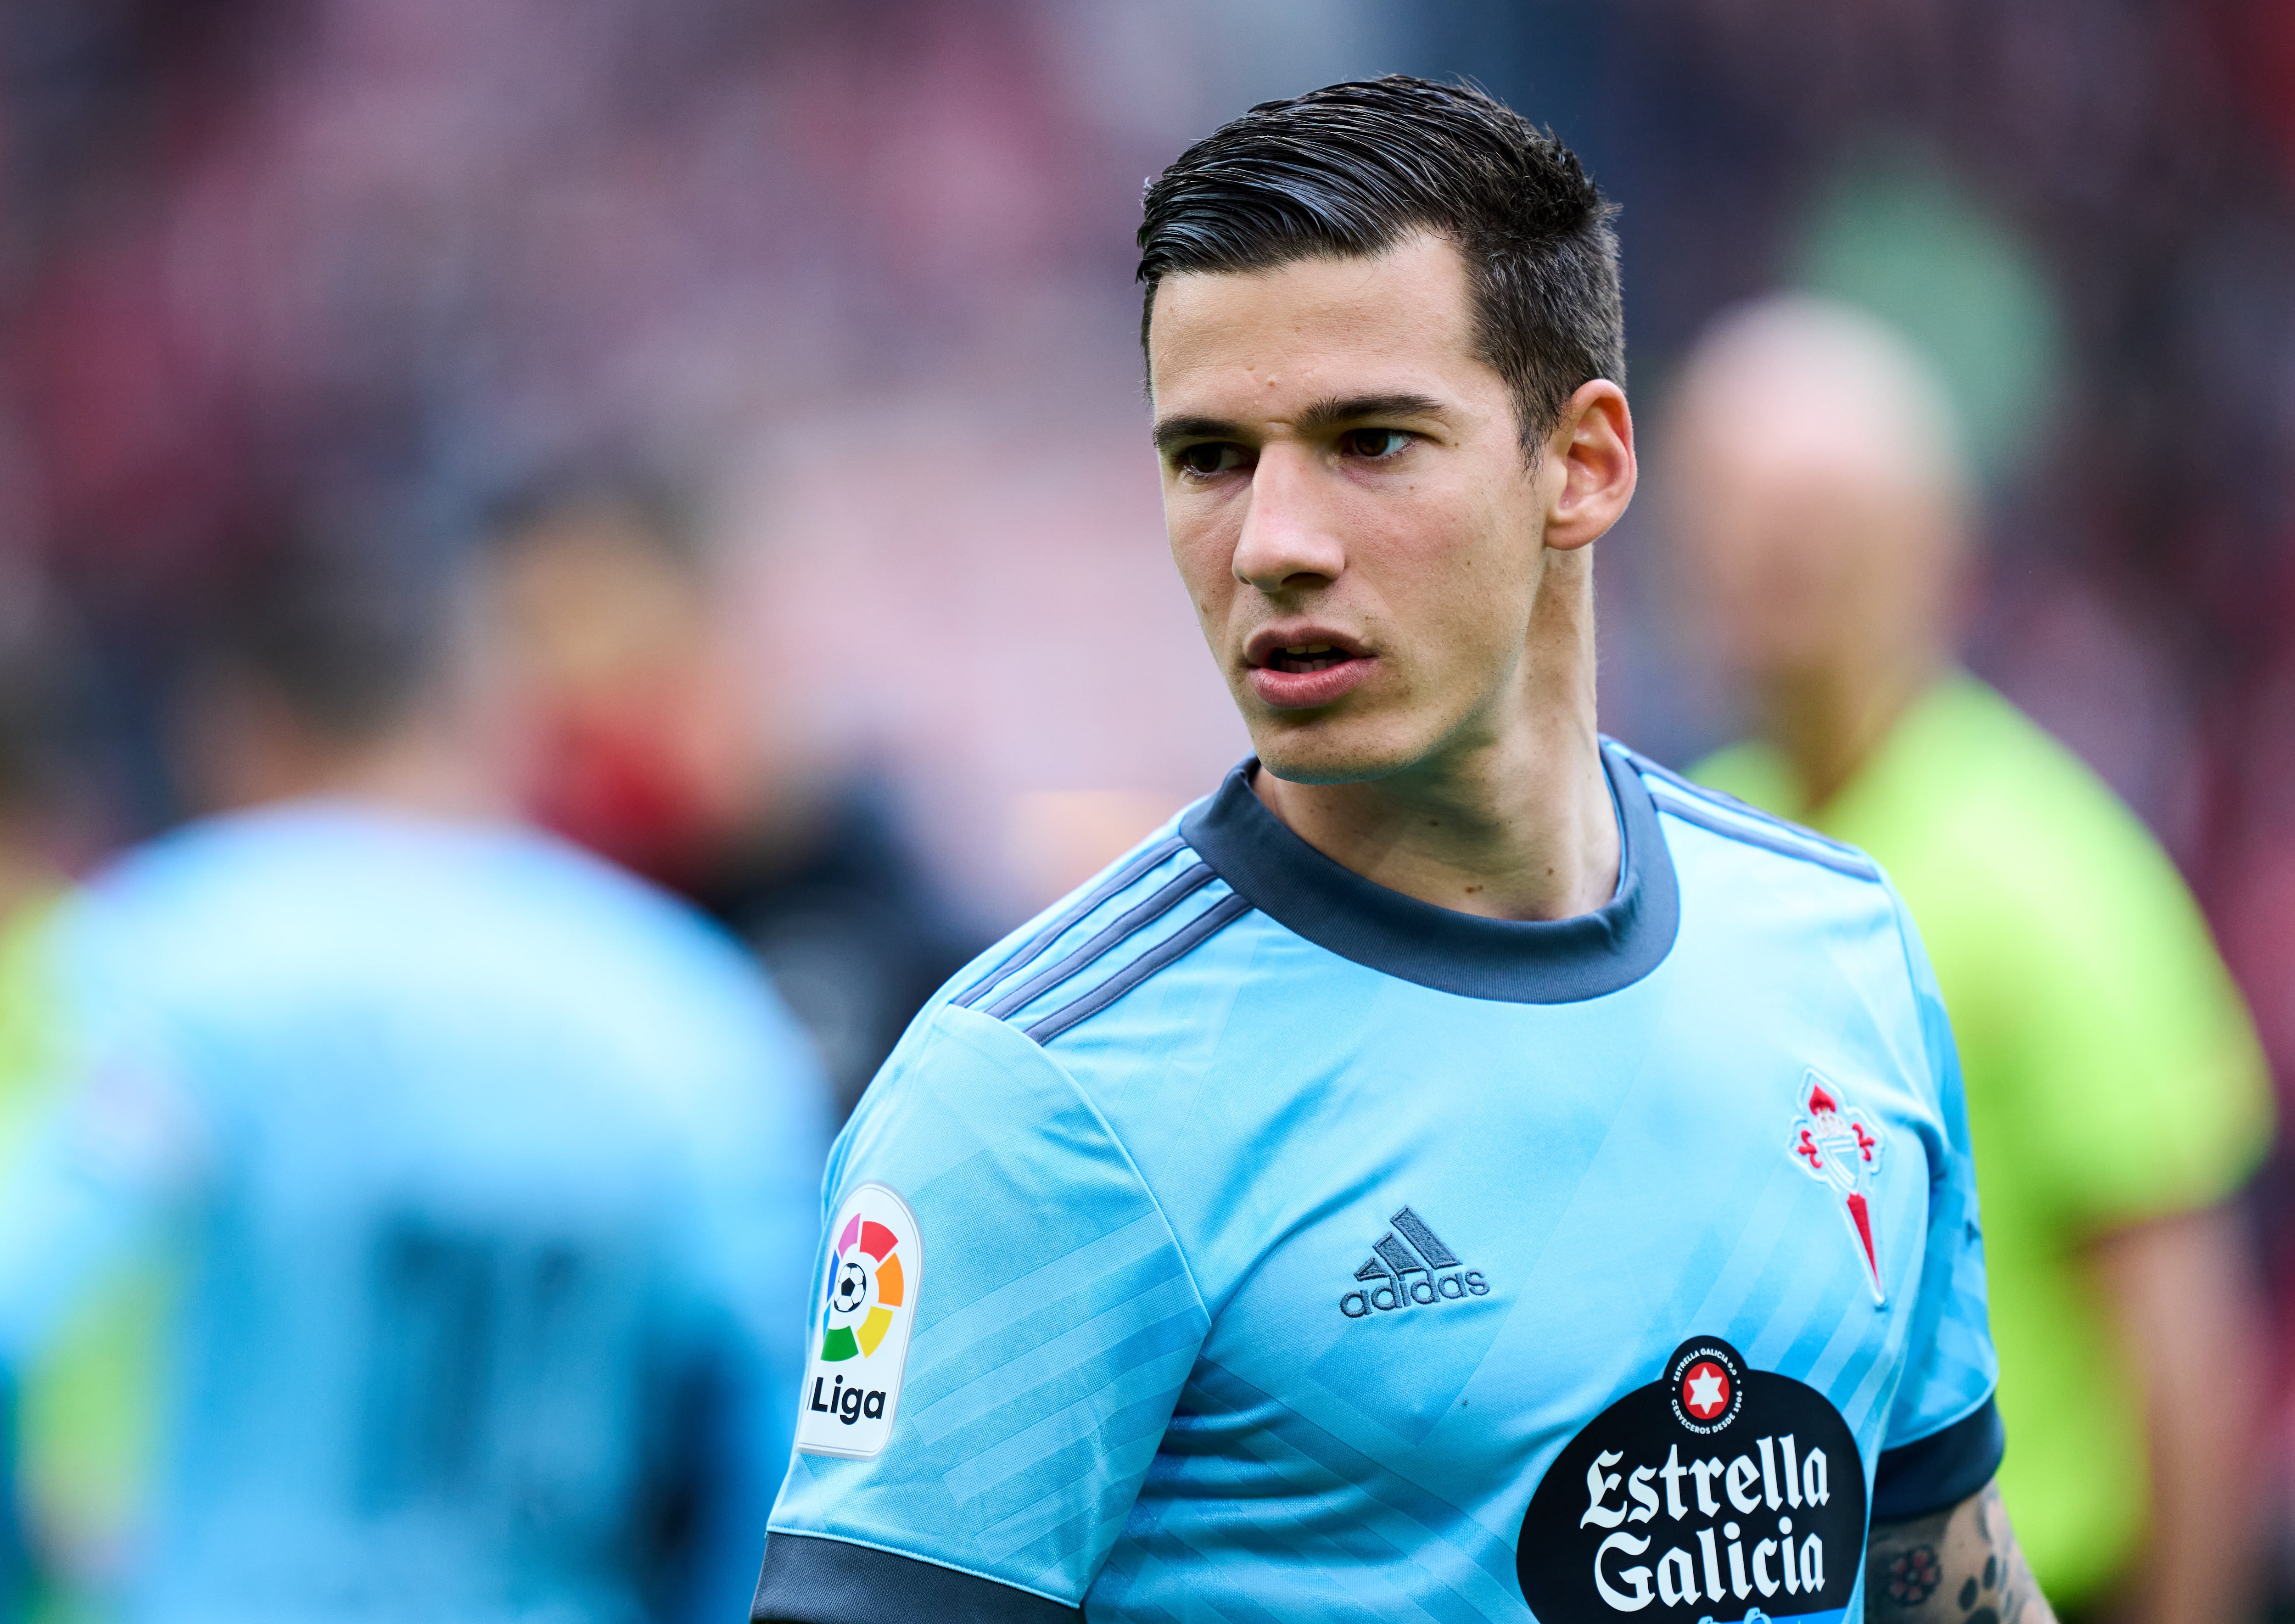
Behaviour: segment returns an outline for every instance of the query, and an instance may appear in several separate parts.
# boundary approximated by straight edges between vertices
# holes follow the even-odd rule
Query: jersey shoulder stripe
[[[1196,861],[1122,912],[1095,934],[981,1008],[991,1017],[1003,1020],[1050,989],[1071,978],[1137,933],[1148,926],[1213,877],[1210,866]]]
[[[1000,983],[1026,968],[1053,945],[1107,903],[1186,847],[1186,843],[1177,834],[1154,841],[1118,863],[1070,905],[1056,908],[1051,921],[995,965],[987,974],[950,1001],[959,1007],[973,1008]]]
[[[1076,1000],[1023,1028],[1025,1034],[1041,1045],[1103,1009],[1228,926],[1252,908],[1247,900],[1230,891],[1178,930]]]
[[[1851,877],[1877,882],[1881,877],[1876,864],[1860,850],[1761,811],[1723,792],[1697,784],[1628,749],[1625,756],[1642,775],[1658,810],[1713,833],[1790,858],[1810,862]]]
[[[1156,840],[1117,865],[1017,950],[951,1002],[1009,1024],[1041,1046],[1106,1008],[1250,910],[1250,906],[1178,835]]]

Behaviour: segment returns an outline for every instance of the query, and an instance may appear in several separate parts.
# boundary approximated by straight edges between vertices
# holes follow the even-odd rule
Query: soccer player
[[[207,793],[233,810],[177,830],[113,866],[61,925],[60,979],[83,1065],[0,1188],[0,1367],[27,1368],[86,1294],[141,1256],[175,1261],[185,1283],[168,1318],[163,1458],[127,1595],[127,1617],[151,1621],[722,1618],[749,1593],[760,1528],[791,1435],[799,1302],[816,1228],[821,1088],[808,1051],[740,951],[682,908],[592,859],[494,816],[487,754],[442,665],[425,594],[298,547],[277,573],[248,582],[200,658],[192,709]]]
[[[1522,1620],[2046,1617],[1989,1486],[2002,1452],[1971,1168],[1950,1034],[1912,928],[1877,869],[1858,853],[1698,791],[1596,732],[1590,546],[1624,510],[1637,480],[1610,212],[1572,154],[1474,91],[1391,78],[1261,106],[1190,148],[1149,188],[1141,234],[1145,340],[1172,551],[1257,753],[1131,856],[962,974],[904,1038],[832,1153],[796,1453],[773,1514],[753,1617],[762,1620]],[[1090,681],[1148,681],[1115,646]]]
[[[1943,393],[1904,342],[1866,317],[1814,299],[1789,296],[1725,317],[1687,362],[1672,422],[1681,495],[1675,524],[1698,603],[1752,701],[1760,736],[1703,763],[1697,777],[1874,852],[1898,882],[1931,950],[1964,1065],[2000,1361],[1999,1407],[2015,1442],[2000,1477],[2037,1574],[2058,1603],[2163,1623],[2209,1624],[2246,1615],[2260,1337],[2237,1221],[2221,1204],[2260,1160],[2269,1138],[2268,1079],[2250,1021],[2199,913],[2164,853],[2095,776],[1990,688],[1955,667],[1952,601],[1966,558],[1969,493]]]

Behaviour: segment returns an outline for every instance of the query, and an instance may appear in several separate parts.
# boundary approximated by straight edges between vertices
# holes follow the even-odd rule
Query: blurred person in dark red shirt
[[[688,498],[661,480],[620,474],[549,481],[502,507],[494,526],[490,591],[526,806],[540,822],[691,898],[752,947],[820,1050],[842,1117],[930,994],[984,943],[965,923],[903,828],[888,788],[870,775],[810,765],[772,698],[745,681],[727,648],[721,572]]]

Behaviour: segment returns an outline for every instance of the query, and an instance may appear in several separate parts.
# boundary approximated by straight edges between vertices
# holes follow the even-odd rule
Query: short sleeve
[[[1917,1516],[1956,1504],[1989,1483],[2003,1458],[2005,1440],[1992,1397],[1999,1371],[1989,1329],[1981,1232],[1964,1095],[1952,1031],[1920,937],[1900,900],[1895,902],[1940,1131],[1932,1145],[1924,1254],[1907,1334],[1905,1361],[1875,1474],[1872,1516],[1876,1522]]]
[[[1017,1031],[976,1012],[944,1007],[909,1034],[840,1140],[823,1191],[831,1231],[816,1266],[799,1443],[774,1513],[753,1617],[825,1624],[905,1616],[1028,1620],[1073,1617],[1130,1513],[1210,1323],[1180,1244],[1123,1146],[1069,1073]],[[905,1336],[878,1440],[862,1400],[844,1399],[848,1374],[875,1407],[885,1381],[862,1373]]]

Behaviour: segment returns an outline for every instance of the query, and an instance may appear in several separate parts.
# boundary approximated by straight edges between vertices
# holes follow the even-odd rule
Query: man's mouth
[[[1312,709],[1338,701],[1365,681],[1377,662],[1373,655],[1338,629],[1310,625],[1278,632],[1270,628],[1256,634],[1246,648],[1247,684],[1261,701],[1278,710]]]
[[[1287,646],[1270,651],[1265,661],[1267,668],[1291,673],[1306,673],[1322,671],[1357,657],[1326,642]]]

